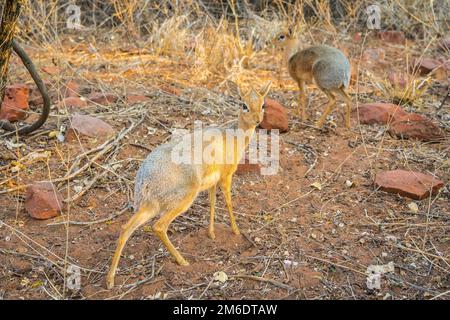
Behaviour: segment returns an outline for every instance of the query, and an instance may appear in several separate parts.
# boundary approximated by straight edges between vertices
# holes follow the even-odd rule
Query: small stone
[[[43,97],[40,95],[33,98],[30,98],[29,103],[30,106],[38,106],[43,105],[44,101]]]
[[[387,242],[388,241],[397,242],[397,238],[395,236],[391,235],[387,235],[385,238]]]
[[[392,86],[397,87],[395,88],[405,89],[407,85],[407,75],[406,75],[403,73],[390,72],[388,75],[388,79]]]
[[[94,93],[90,95],[89,94],[88,100],[101,105],[109,105],[115,103],[118,99],[117,95],[112,93],[103,93],[99,92],[101,93]]]
[[[417,213],[418,211],[418,205],[414,202],[412,202],[408,204],[408,207],[411,213]]]
[[[28,272],[32,270],[32,265],[30,261],[19,259],[13,259],[10,265],[10,268],[15,272],[21,274]]]
[[[320,191],[321,189],[322,191],[322,186],[320,182],[316,181],[317,182],[312,183],[310,186]]]
[[[78,114],[74,114],[71,119],[69,128],[66,134],[66,141],[73,141],[76,137],[75,131],[79,134],[87,136],[93,138],[107,138],[111,136],[115,133],[114,129],[108,124],[102,120],[90,116]]]
[[[354,185],[353,182],[352,182],[348,180],[347,181],[346,179],[345,184],[347,188],[350,188]]]
[[[413,71],[417,70],[420,76],[424,76],[428,75],[431,71],[440,67],[444,67],[443,63],[435,59],[424,57],[425,58],[420,58],[414,59],[411,66]]]
[[[385,60],[385,50],[381,48],[368,48],[364,50],[362,57],[364,60],[369,61],[376,62]]]
[[[405,34],[401,31],[390,30],[388,31],[383,31],[379,32],[379,35],[382,41],[391,43],[396,44],[405,44],[405,39],[406,41]]]
[[[71,80],[64,86],[62,90],[63,96],[68,97],[78,97],[80,96],[79,91],[80,91],[80,87],[78,83],[72,80]]]
[[[87,107],[87,102],[85,98],[83,97],[67,97],[58,103],[58,108],[70,107],[74,107],[81,108]]]
[[[218,271],[213,274],[213,280],[221,283],[225,283],[228,279],[228,275],[224,272],[222,271]]]
[[[60,73],[60,69],[58,67],[54,66],[46,66],[41,68],[41,71],[50,75],[56,75]]]
[[[256,163],[250,163],[250,162],[247,156],[244,157],[243,162],[239,163],[237,168],[236,173],[238,175],[242,175],[252,173],[260,173],[261,168],[260,164]]]
[[[354,42],[360,42],[362,39],[362,33],[360,32],[356,32],[353,36],[353,38],[352,36]]]
[[[28,187],[26,192],[25,207],[26,211],[35,219],[49,219],[57,216],[61,213],[63,205],[63,199],[60,193],[56,189],[52,183],[48,182],[38,182],[40,183],[35,183]]]
[[[180,96],[182,95],[182,93],[180,89],[171,86],[163,85],[159,87],[160,91],[161,89],[162,91],[173,95]]]
[[[286,109],[277,101],[266,97],[265,102],[265,108],[263,121],[260,123],[260,127],[264,129],[270,130],[277,129],[281,132],[286,132],[289,130],[289,126],[287,114]]]
[[[126,103],[131,105],[139,103],[146,102],[150,100],[150,98],[143,95],[127,95],[126,98]]]
[[[450,35],[446,37],[442,39],[441,39],[440,43],[442,47],[446,50],[450,50]]]

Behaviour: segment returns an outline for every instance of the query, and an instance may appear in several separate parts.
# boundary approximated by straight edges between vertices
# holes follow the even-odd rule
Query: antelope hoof
[[[108,290],[112,289],[114,286],[114,278],[112,278],[108,277],[106,281],[106,286]]]
[[[208,233],[209,238],[213,240],[215,240],[216,236],[215,237],[215,232],[213,230],[209,230]]]
[[[315,125],[317,128],[321,129],[323,126],[323,121],[320,121],[320,120],[316,122]]]
[[[182,257],[178,257],[180,258],[176,258],[177,262],[180,266],[189,266],[189,263]]]

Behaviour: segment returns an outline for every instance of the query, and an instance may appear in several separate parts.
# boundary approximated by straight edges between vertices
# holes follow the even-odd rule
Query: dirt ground
[[[280,169],[276,175],[266,176],[254,172],[234,176],[232,191],[234,208],[242,235],[232,234],[224,200],[220,192],[217,199],[216,240],[207,237],[209,206],[207,194],[201,194],[190,209],[170,226],[169,237],[190,263],[188,267],[179,267],[152,232],[149,224],[136,231],[125,248],[114,289],[106,291],[105,278],[121,227],[131,216],[131,209],[124,209],[132,200],[134,176],[141,160],[156,146],[170,139],[170,128],[192,129],[195,119],[215,126],[235,119],[232,102],[222,93],[214,89],[217,82],[189,82],[193,74],[176,72],[189,67],[185,61],[147,54],[138,46],[125,44],[122,51],[114,52],[106,45],[96,44],[96,51],[90,50],[87,40],[66,41],[55,48],[26,48],[39,67],[56,65],[62,71],[56,75],[43,74],[54,93],[70,78],[80,83],[82,95],[97,91],[113,92],[121,97],[131,93],[147,95],[149,101],[130,106],[122,98],[108,106],[92,105],[82,109],[53,108],[51,117],[41,130],[16,142],[24,145],[8,148],[4,137],[0,149],[0,299],[365,299],[447,299],[450,288],[449,187],[448,139],[437,144],[391,138],[384,126],[359,125],[354,118],[350,131],[343,126],[343,106],[334,111],[323,130],[313,129],[311,120],[303,124],[292,112],[297,90],[285,69],[280,77],[271,63],[271,52],[264,52],[249,62],[263,78],[278,78],[269,95],[288,108],[290,130],[280,136]],[[75,178],[54,182],[65,199],[74,196],[76,186],[86,187],[92,179],[98,178],[78,200],[65,203],[63,215],[52,220],[39,221],[29,217],[23,206],[25,189],[16,188],[32,182],[65,177],[78,155],[100,145],[101,141],[85,138],[72,142],[60,142],[48,136],[74,112],[93,115],[112,125],[117,134],[128,127],[131,131]],[[372,184],[376,172],[397,168],[434,174],[446,183],[436,196],[417,202],[419,211],[413,214],[407,206],[414,200],[376,190]],[[399,55],[404,53],[404,47],[382,43],[375,39],[369,39],[363,46],[386,49],[386,64],[362,64],[360,81],[349,90],[354,102],[388,101],[370,79],[375,73],[381,78],[386,70],[402,70],[406,63]],[[419,102],[404,107],[432,117],[448,133],[448,105],[436,110],[446,90],[444,85],[433,82]],[[368,266],[395,263],[395,272],[382,275],[380,290],[369,290],[366,284]],[[48,161],[30,162],[20,172],[11,173],[11,163],[38,149],[52,151]],[[312,84],[308,91],[310,96],[309,119],[318,119],[326,97]],[[81,267],[81,290],[71,290],[66,284],[69,264]],[[25,71],[14,57],[10,81],[29,82]],[[350,55],[357,58],[363,48],[349,39],[345,44]],[[229,279],[222,283],[213,280],[213,273],[224,271]],[[79,158],[78,169],[96,153]],[[167,87],[179,89],[180,95],[168,93]],[[320,181],[321,190],[310,185]],[[412,49],[420,50],[419,44],[411,44]]]

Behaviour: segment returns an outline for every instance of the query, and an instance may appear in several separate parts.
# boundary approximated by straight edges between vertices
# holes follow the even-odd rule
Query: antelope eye
[[[284,40],[286,36],[284,35],[280,35],[279,38],[279,40]]]
[[[266,109],[265,102],[262,106],[262,110],[264,111]]]
[[[244,103],[242,105],[242,111],[245,112],[249,112],[249,110],[248,106]]]

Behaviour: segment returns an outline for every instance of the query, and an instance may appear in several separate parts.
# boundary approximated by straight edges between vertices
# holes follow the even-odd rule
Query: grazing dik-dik
[[[264,99],[270,88],[270,82],[260,92],[252,88],[248,90],[237,88],[243,101],[239,113],[237,130],[224,129],[212,128],[205,129],[199,134],[193,133],[187,135],[180,139],[161,145],[148,155],[141,165],[137,173],[135,183],[135,213],[122,228],[117,246],[107,278],[107,287],[112,289],[118,263],[125,244],[134,231],[152,218],[159,218],[153,225],[153,230],[179,265],[189,265],[167,237],[168,227],[175,218],[188,210],[199,193],[205,190],[209,190],[210,212],[210,220],[208,234],[210,238],[215,239],[214,224],[216,188],[218,184],[223,192],[228,209],[233,233],[240,234],[234,217],[231,200],[231,188],[232,178],[239,162],[243,156],[257,125],[263,120]],[[194,157],[201,155],[201,161],[193,161],[192,157],[188,157],[181,161],[176,157],[180,149],[188,150],[190,155]],[[201,146],[199,150],[197,143]]]
[[[320,90],[325,93],[329,100],[325,110],[321,117],[316,123],[317,127],[322,127],[327,115],[332,111],[336,104],[336,94],[342,97],[346,105],[346,113],[345,124],[348,129],[350,126],[350,117],[351,99],[345,91],[349,84],[351,75],[349,61],[341,51],[327,45],[315,45],[303,50],[299,49],[297,40],[291,28],[278,34],[275,39],[275,44],[284,47],[286,59],[288,64],[288,70],[291,77],[297,82],[299,88],[298,115],[304,120],[308,119],[305,111],[306,102],[305,83],[310,83],[313,78]]]

